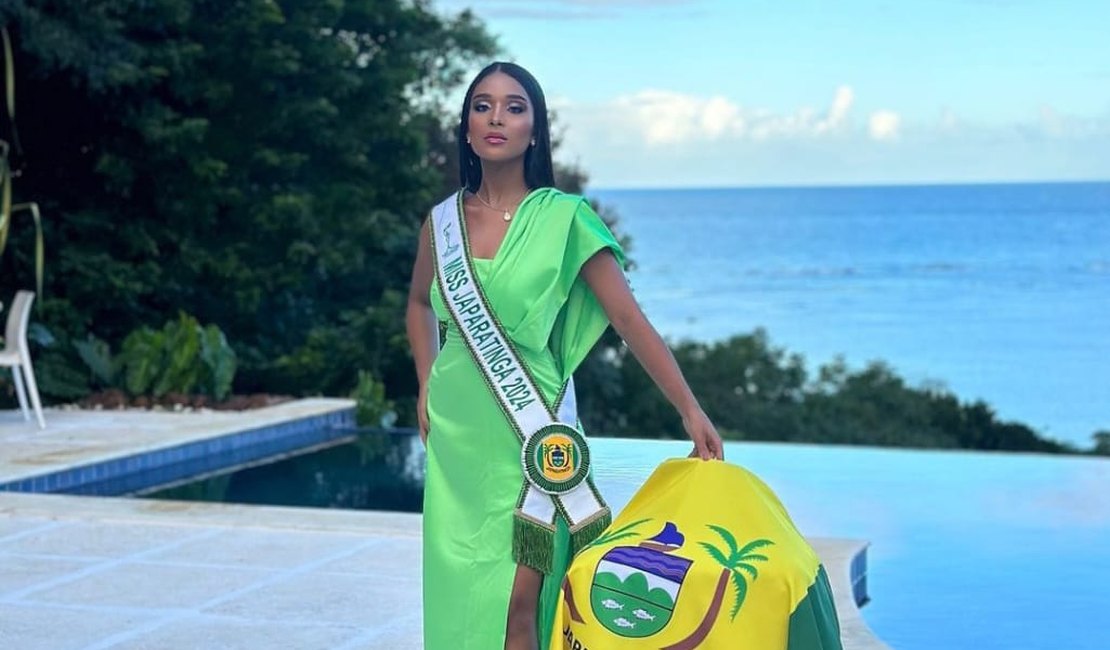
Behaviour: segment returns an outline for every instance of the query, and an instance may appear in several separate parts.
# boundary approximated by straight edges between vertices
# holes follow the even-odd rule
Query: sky
[[[578,164],[589,173],[591,187],[608,188],[964,183],[1110,179],[1110,3],[1105,0],[778,0],[433,0],[441,14],[471,9],[497,37],[507,59],[523,65],[540,80],[564,141],[555,158]]]

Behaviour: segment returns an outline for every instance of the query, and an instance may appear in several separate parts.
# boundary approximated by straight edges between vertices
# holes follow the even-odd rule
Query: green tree
[[[1110,456],[1110,431],[1102,431],[1100,430],[1093,434],[1092,437],[1094,444],[1092,451],[1093,454],[1100,455]]]
[[[17,190],[42,202],[50,260],[42,319],[61,341],[82,338],[88,329],[114,345],[140,325],[162,322],[181,308],[223,328],[240,357],[239,390],[346,393],[361,368],[380,376],[393,390],[415,392],[401,336],[403,305],[396,297],[407,285],[416,228],[442,181],[427,134],[440,121],[437,100],[459,85],[472,68],[495,52],[495,43],[471,13],[440,17],[426,1],[362,0],[303,2],[260,0],[157,0],[141,3],[58,0],[47,3],[14,0],[0,4],[0,20],[12,33],[18,67],[24,151]],[[4,285],[22,281],[30,266],[16,254],[4,259]],[[321,357],[331,359],[326,368],[298,365]],[[32,250],[18,241],[14,251]]]

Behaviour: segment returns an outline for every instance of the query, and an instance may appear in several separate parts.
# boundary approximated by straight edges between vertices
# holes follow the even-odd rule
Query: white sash
[[[473,270],[462,215],[462,191],[434,207],[431,216],[432,241],[437,285],[444,302],[487,384],[522,444],[522,467],[525,480],[517,506],[514,539],[528,538],[528,526],[539,526],[548,534],[553,533],[559,515],[565,520],[572,535],[572,545],[576,551],[609,524],[609,511],[589,477],[590,456],[585,437],[578,427],[573,380],[569,380],[554,410],[549,406],[491,309]],[[542,549],[525,550],[520,553],[545,555]]]

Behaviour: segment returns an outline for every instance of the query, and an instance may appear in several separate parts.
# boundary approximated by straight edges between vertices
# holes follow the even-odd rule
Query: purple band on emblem
[[[636,569],[650,573],[673,582],[682,582],[693,560],[669,555],[662,552],[644,548],[628,547],[618,547],[606,553],[603,560],[619,563]]]

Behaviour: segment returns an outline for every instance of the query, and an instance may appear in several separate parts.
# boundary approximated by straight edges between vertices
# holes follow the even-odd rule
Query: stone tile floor
[[[419,515],[328,511],[319,510],[9,493],[0,495],[0,647],[13,650],[221,648],[420,648],[420,546]]]

